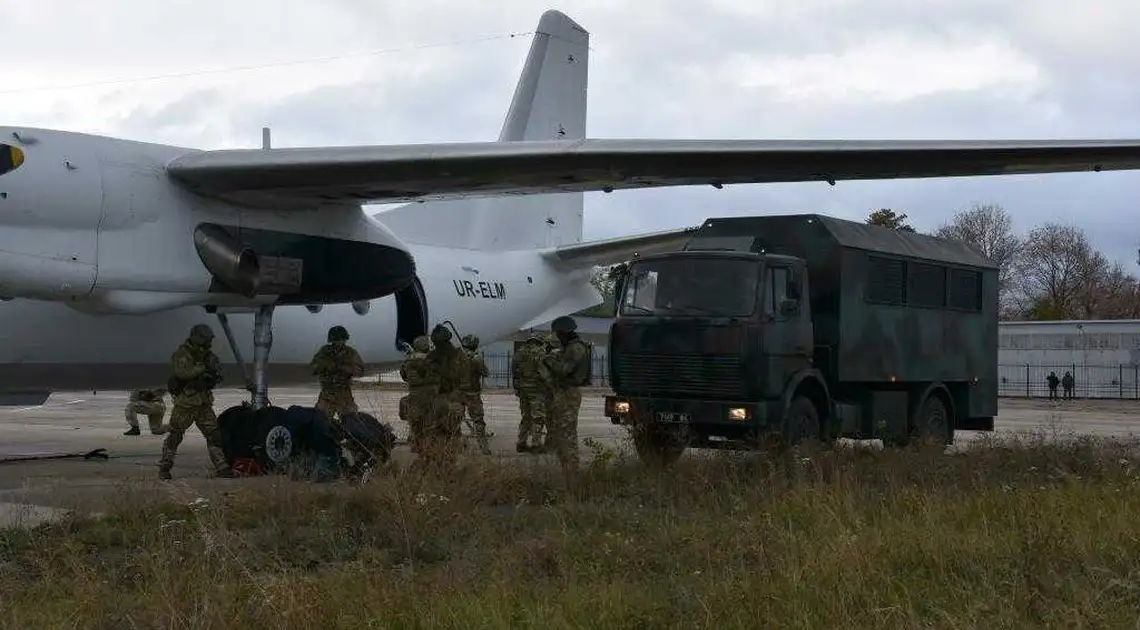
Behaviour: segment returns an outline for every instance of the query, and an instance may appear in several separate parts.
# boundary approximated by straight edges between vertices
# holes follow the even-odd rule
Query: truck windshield
[[[632,264],[619,302],[621,315],[696,315],[730,317],[750,316],[755,310],[760,267],[756,261],[737,259],[685,258],[641,262]]]

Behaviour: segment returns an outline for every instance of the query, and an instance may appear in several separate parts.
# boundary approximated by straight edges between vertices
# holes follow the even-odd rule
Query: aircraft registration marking
[[[479,299],[487,299],[504,300],[506,299],[504,283],[483,281],[475,282],[464,280],[453,279],[453,285],[458,296]]]

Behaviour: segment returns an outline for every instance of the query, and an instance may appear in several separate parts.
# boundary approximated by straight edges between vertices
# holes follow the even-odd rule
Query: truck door
[[[763,328],[762,345],[766,358],[768,374],[767,382],[768,396],[782,395],[784,383],[790,375],[802,369],[812,355],[810,331],[805,338],[803,326],[807,309],[803,267],[792,263],[777,262],[766,265],[763,287],[762,310],[766,323]]]

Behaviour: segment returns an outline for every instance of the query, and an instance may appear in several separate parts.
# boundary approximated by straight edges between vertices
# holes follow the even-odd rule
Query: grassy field
[[[613,450],[602,450],[571,486],[549,463],[469,459],[456,477],[443,480],[394,470],[363,485],[295,483],[283,479],[239,481],[221,495],[189,503],[148,504],[128,489],[102,520],[76,519],[30,531],[0,531],[0,625],[13,628],[571,628],[913,628],[1132,627],[1140,615],[1140,459],[1135,445],[1089,438],[1047,444],[1040,435],[1017,443],[989,441],[961,454],[843,448],[788,458],[728,455],[687,458],[668,472],[649,471]]]

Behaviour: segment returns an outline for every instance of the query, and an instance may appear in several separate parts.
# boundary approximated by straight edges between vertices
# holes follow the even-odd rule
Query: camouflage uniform
[[[516,450],[521,453],[541,450],[541,435],[546,425],[547,417],[549,374],[543,362],[546,350],[543,340],[537,336],[531,335],[515,354],[512,361],[512,378],[514,390],[519,401],[521,417],[516,445]]]
[[[585,384],[589,369],[589,349],[575,332],[576,323],[570,316],[562,316],[553,321],[551,327],[560,340],[562,346],[545,357],[544,361],[551,373],[552,395],[550,413],[548,420],[547,447],[554,451],[565,468],[576,471],[578,464],[577,428],[581,397],[580,387]]]
[[[482,379],[489,376],[489,371],[484,361],[476,352],[479,341],[477,337],[469,334],[462,338],[463,377],[460,383],[460,401],[467,414],[471,419],[480,448],[484,455],[490,453],[486,429],[484,405],[481,397]]]
[[[430,339],[422,335],[413,340],[412,349],[400,369],[400,375],[408,386],[408,394],[400,399],[399,416],[409,425],[409,444],[412,452],[420,452],[420,440],[423,433],[423,425],[438,394],[439,388],[439,378],[427,360],[427,355],[431,348]]]
[[[451,344],[452,333],[445,327],[438,324],[432,331],[430,337],[434,346],[426,358],[431,370],[439,377],[438,392],[427,409],[427,416],[422,424],[420,436],[420,454],[425,464],[440,465],[451,465],[454,461],[462,416],[462,407],[459,388],[463,378],[463,362],[460,350]]]
[[[357,351],[346,343],[349,338],[347,330],[342,326],[334,326],[329,329],[327,337],[328,343],[320,348],[311,361],[310,366],[322,385],[315,408],[326,414],[330,420],[343,418],[344,415],[358,411],[352,392],[352,378],[363,373],[363,361]],[[339,427],[339,422],[333,424]]]
[[[218,477],[234,477],[221,446],[217,420],[213,407],[214,399],[212,390],[221,380],[220,361],[211,350],[213,332],[207,325],[199,324],[192,327],[188,338],[172,355],[174,377],[168,387],[173,400],[169,431],[164,441],[159,466],[161,479],[169,479],[177,450],[183,439],[185,431],[196,424],[206,440],[209,455]]]
[[[147,415],[151,433],[155,435],[161,435],[168,432],[168,427],[162,425],[162,421],[167,409],[163,400],[165,389],[161,388],[153,389],[138,389],[131,392],[124,411],[126,420],[131,428],[123,435],[140,435],[140,431],[137,414]]]

